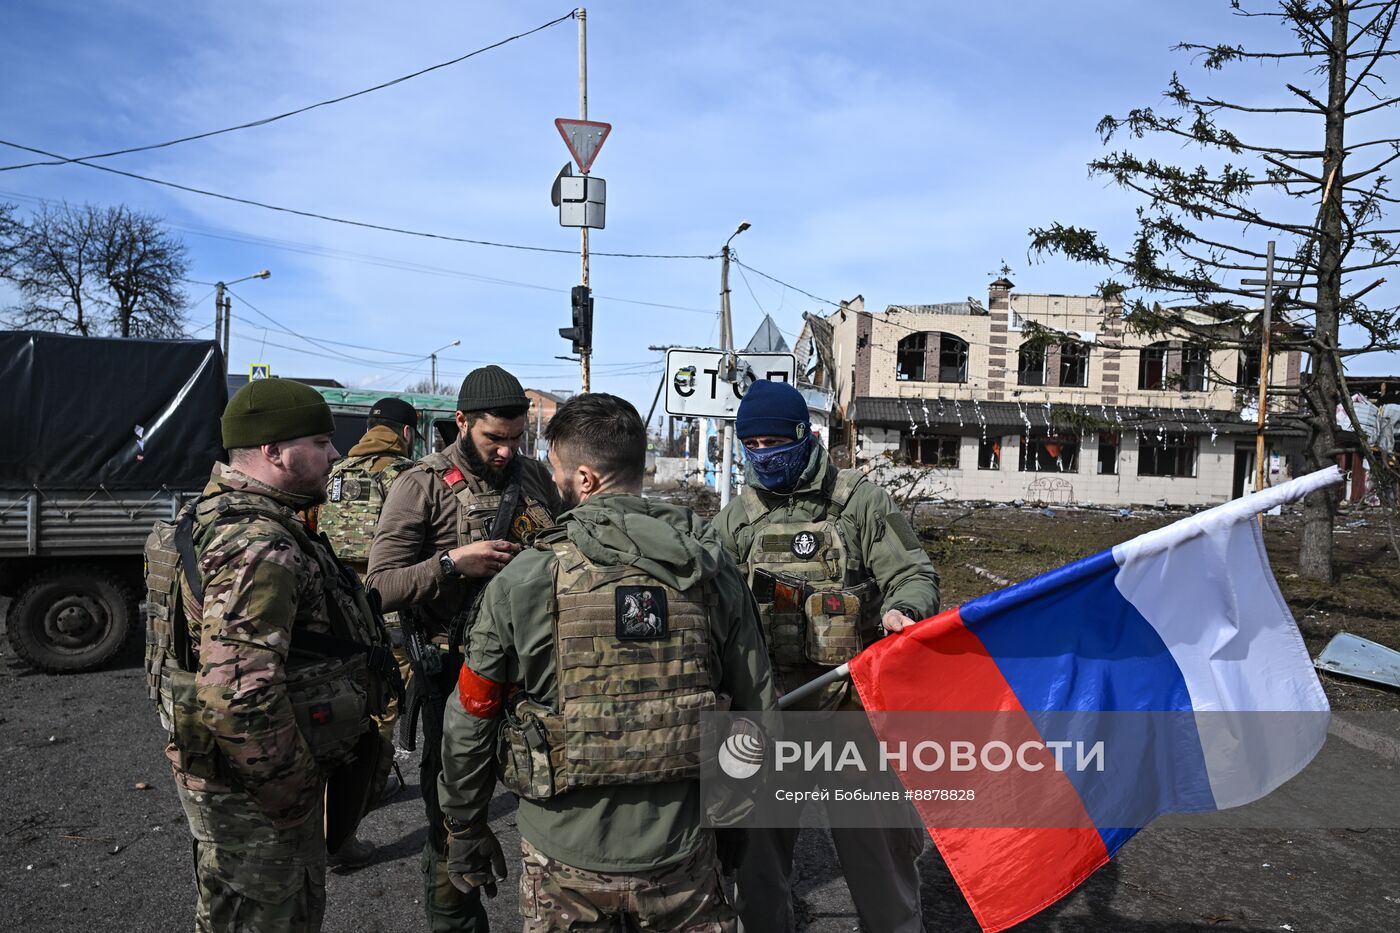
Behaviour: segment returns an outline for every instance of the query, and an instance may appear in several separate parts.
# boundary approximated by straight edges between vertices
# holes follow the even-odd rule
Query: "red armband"
[[[464,664],[460,668],[458,683],[459,699],[464,710],[477,718],[490,719],[499,714],[502,706],[502,685],[478,674]]]
[[[454,465],[447,471],[443,473],[443,479],[446,485],[452,487],[465,481],[465,477],[459,468]]]

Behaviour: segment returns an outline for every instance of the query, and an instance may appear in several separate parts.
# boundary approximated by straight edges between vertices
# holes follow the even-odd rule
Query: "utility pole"
[[[214,322],[213,338],[216,344],[222,348],[226,345],[223,335],[224,296],[225,284],[222,280],[216,283],[215,317]],[[223,349],[224,374],[227,378],[229,366],[227,358],[227,350]]]
[[[721,286],[721,349],[723,353],[721,365],[721,378],[732,386],[736,377],[736,364],[733,344],[729,281],[729,269],[732,253],[730,244],[735,237],[750,227],[749,221],[743,221],[722,247]],[[724,422],[722,456],[722,476],[719,482],[720,504],[722,508],[729,503],[732,492],[732,479],[734,447],[734,421],[728,419]]]
[[[1264,487],[1266,475],[1265,462],[1265,430],[1267,414],[1267,396],[1271,370],[1271,321],[1274,289],[1276,285],[1281,288],[1299,287],[1302,282],[1289,280],[1276,283],[1274,279],[1276,241],[1270,240],[1267,245],[1265,279],[1240,279],[1243,285],[1264,286],[1264,301],[1261,319],[1261,346],[1258,405],[1258,418],[1256,432],[1256,474],[1254,491],[1261,491]],[[1261,524],[1263,517],[1261,512],[1260,518]]]
[[[221,280],[215,283],[216,291],[216,311],[213,337],[216,345],[220,346],[224,361],[224,373],[227,378],[229,367],[229,359],[231,320],[231,298],[226,296],[227,286],[255,279],[268,279],[271,274],[269,270],[265,269],[255,273],[226,283]]]
[[[438,348],[430,353],[430,394],[436,394],[438,385],[437,380],[437,354],[443,350],[460,345],[460,339],[456,339],[449,344]]]
[[[229,363],[231,321],[231,298],[225,295],[224,299],[223,322],[222,351],[225,363],[226,376]]]
[[[577,12],[579,56],[579,116],[581,120],[588,120],[586,29],[586,9],[580,7]],[[589,228],[585,225],[581,230],[581,285],[586,289],[590,288],[589,260]],[[588,343],[581,347],[580,352],[581,386],[584,393],[590,392],[591,332]]]

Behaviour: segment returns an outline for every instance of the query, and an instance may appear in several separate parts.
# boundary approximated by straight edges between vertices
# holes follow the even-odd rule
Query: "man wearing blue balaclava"
[[[786,383],[761,380],[751,384],[737,411],[736,430],[747,460],[745,489],[714,520],[725,546],[744,571],[758,605],[772,665],[782,691],[786,693],[845,662],[877,638],[938,612],[938,577],[911,526],[883,488],[866,480],[860,470],[837,470],[811,431],[809,410],[799,391]],[[864,928],[901,933],[923,930],[916,859],[927,837],[916,824],[908,828],[832,828],[831,836]],[[738,870],[736,906],[745,930],[784,933],[795,929],[790,887],[797,828],[750,829],[748,850]],[[848,681],[841,681],[796,707],[802,709],[861,709]],[[775,599],[774,573],[805,577],[814,595],[797,607]]]

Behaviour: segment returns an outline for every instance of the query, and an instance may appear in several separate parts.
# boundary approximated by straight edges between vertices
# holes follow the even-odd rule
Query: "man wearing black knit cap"
[[[479,591],[540,531],[552,525],[559,507],[557,490],[543,464],[517,455],[527,422],[529,401],[518,379],[494,364],[470,372],[461,385],[455,418],[460,433],[456,442],[400,474],[389,491],[369,552],[367,585],[378,591],[385,611],[399,611],[407,635],[413,630],[423,635],[424,665],[435,673],[429,677],[414,675],[423,692],[417,719],[423,724],[421,787],[428,815],[428,836],[421,862],[425,887],[425,910],[431,931],[486,931],[488,921],[478,893],[464,894],[450,884],[445,864],[446,832],[437,798],[443,708],[456,683],[462,644]]]

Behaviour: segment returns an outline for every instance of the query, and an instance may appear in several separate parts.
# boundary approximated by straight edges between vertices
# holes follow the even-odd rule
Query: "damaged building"
[[[1153,504],[1208,505],[1239,496],[1254,488],[1259,351],[1212,348],[1198,338],[1201,329],[1226,328],[1219,336],[1240,342],[1241,328],[1189,310],[1183,314],[1192,328],[1170,334],[1139,334],[1126,326],[1120,302],[1092,296],[1020,293],[1004,274],[989,286],[987,300],[889,306],[882,312],[867,311],[859,295],[827,316],[808,315],[797,350],[810,380],[833,394],[831,446],[853,464],[916,479],[924,493],[950,499],[1115,505]],[[1273,355],[1270,398],[1266,461],[1267,484],[1286,478],[1288,457],[1301,448],[1302,432],[1272,415],[1294,409],[1302,354],[1291,352]]]

